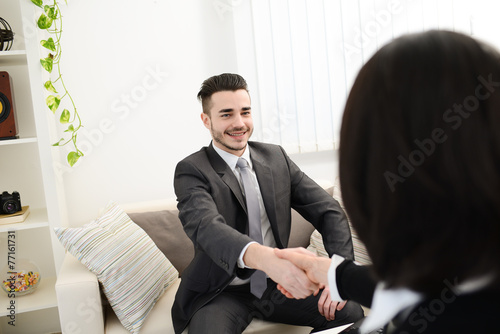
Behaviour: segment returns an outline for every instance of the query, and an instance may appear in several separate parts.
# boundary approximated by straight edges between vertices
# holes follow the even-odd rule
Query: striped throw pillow
[[[96,275],[111,306],[124,327],[132,333],[138,333],[148,314],[166,289],[178,279],[178,272],[143,229],[136,225],[116,203],[110,203],[101,217],[83,226],[74,228],[55,228],[55,233],[65,249],[78,259],[90,270]]]

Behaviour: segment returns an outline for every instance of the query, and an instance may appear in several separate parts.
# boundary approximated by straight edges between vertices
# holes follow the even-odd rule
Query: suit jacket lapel
[[[237,199],[240,204],[246,212],[246,202],[243,195],[241,188],[237,179],[233,172],[223,159],[219,155],[214,149],[211,143],[207,149],[207,155],[211,164],[215,171],[220,176],[223,181],[231,190]]]

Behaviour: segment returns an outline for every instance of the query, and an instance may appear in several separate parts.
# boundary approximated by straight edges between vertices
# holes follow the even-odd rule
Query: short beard
[[[214,131],[213,127],[211,127],[211,131],[212,137],[214,141],[220,144],[226,148],[232,151],[238,152],[244,150],[246,147],[248,143],[249,142],[246,143],[244,147],[240,148],[238,147],[234,147],[230,146],[222,140],[222,138],[223,136],[218,133],[219,132]],[[248,130],[246,130],[250,132],[250,135],[247,137],[250,138],[254,131],[248,128]]]

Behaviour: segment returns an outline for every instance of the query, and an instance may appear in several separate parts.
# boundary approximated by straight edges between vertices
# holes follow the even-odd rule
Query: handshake
[[[285,276],[277,280],[278,288],[283,294],[289,298],[301,299],[307,297],[312,294],[316,295],[318,291],[328,285],[328,273],[332,259],[317,256],[313,253],[303,248],[289,248],[287,249],[274,249],[274,254],[280,259],[289,261],[299,270],[293,278]]]
[[[287,249],[274,249],[274,254],[280,260],[288,261],[293,270],[297,270],[297,274],[289,276],[285,275],[280,280],[274,280],[278,283],[277,289],[287,297],[299,299],[308,297],[312,294],[317,295],[322,288],[323,291],[318,302],[318,311],[329,321],[334,320],[336,312],[343,309],[347,301],[342,301],[332,300],[328,280],[328,274],[332,260],[324,257],[319,257],[303,248],[291,248]]]
[[[303,248],[274,249],[257,243],[252,243],[248,248],[244,256],[244,262],[247,266],[264,271],[277,285],[278,290],[288,298],[303,299],[312,295],[316,295],[323,289],[318,302],[318,307],[320,314],[324,316],[329,321],[335,319],[335,312],[344,308],[346,301],[340,302],[331,299],[330,290],[328,286],[328,273],[332,259],[317,256]]]

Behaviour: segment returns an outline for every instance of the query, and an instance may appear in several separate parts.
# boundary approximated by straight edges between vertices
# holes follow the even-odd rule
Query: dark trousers
[[[314,332],[331,328],[354,322],[363,317],[363,311],[359,304],[349,301],[343,309],[335,312],[335,320],[329,322],[318,312],[318,302],[321,292],[316,296],[311,296],[305,299],[298,300],[286,298],[276,287],[276,283],[268,279],[268,287],[261,299],[257,298],[250,293],[249,285],[237,286],[230,286],[210,302],[195,313],[189,324],[189,334],[237,334],[242,332],[254,318],[274,322],[312,327]]]

